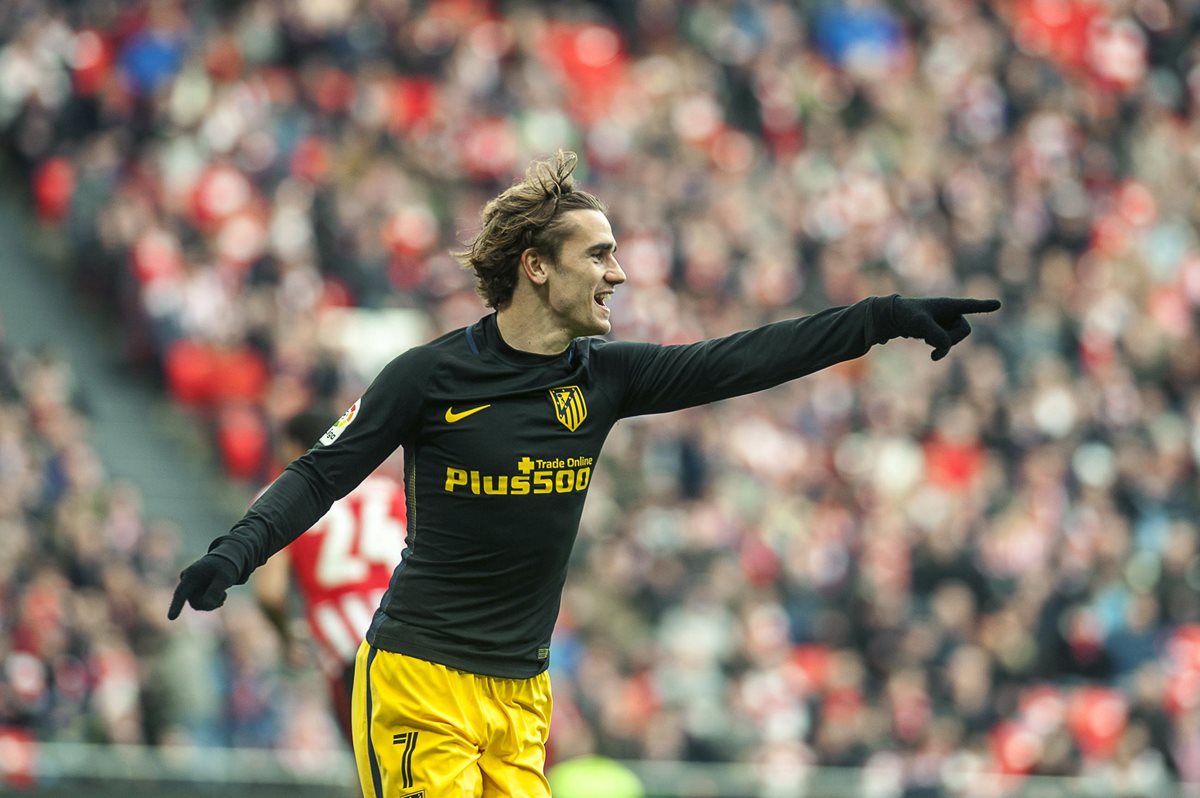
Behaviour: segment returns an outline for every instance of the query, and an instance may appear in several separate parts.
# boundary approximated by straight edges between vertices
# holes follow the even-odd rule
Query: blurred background
[[[763,394],[616,427],[592,483],[554,642],[552,762],[596,755],[624,763],[652,796],[1184,796],[1200,790],[1200,566],[1197,537],[1200,436],[1200,3],[1195,0],[621,0],[543,4],[476,0],[5,0],[0,22],[0,789],[35,795],[347,795],[358,791],[309,645],[283,645],[242,587],[221,611],[164,619],[178,571],[233,521],[280,466],[272,455],[282,420],[313,402],[342,410],[395,353],[484,315],[470,278],[447,253],[475,232],[481,204],[559,146],[581,153],[580,182],[607,201],[629,283],[612,301],[616,337],[667,343],[692,341],[885,293],[999,296],[1006,304],[944,362],[930,363],[927,346],[906,341]]]

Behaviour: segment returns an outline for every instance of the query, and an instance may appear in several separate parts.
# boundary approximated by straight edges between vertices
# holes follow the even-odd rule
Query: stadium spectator
[[[107,479],[88,437],[87,395],[63,353],[27,352],[0,346],[0,735],[10,740],[110,743],[289,746],[317,752],[330,748],[333,736],[323,737],[306,706],[301,673],[287,683],[284,665],[259,614],[236,608],[222,624],[202,625],[186,635],[171,630],[144,605],[168,591],[178,572],[178,530],[168,522],[145,520],[135,487]],[[7,760],[0,768],[0,783],[17,776]],[[295,717],[304,717],[310,728],[298,734]]]

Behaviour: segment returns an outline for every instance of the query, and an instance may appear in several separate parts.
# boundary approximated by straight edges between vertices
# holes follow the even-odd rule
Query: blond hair
[[[533,248],[552,262],[557,262],[563,244],[570,232],[570,226],[564,219],[565,214],[574,210],[591,210],[606,211],[604,204],[590,193],[575,188],[572,174],[579,160],[575,152],[559,150],[552,158],[531,163],[524,178],[487,203],[481,211],[482,229],[465,250],[453,253],[461,265],[474,271],[477,291],[489,307],[498,308],[508,303],[516,286],[521,255],[526,249]]]

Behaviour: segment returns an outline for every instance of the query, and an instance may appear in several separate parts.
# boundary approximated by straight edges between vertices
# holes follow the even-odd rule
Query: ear
[[[548,278],[548,261],[541,255],[537,249],[530,247],[522,252],[520,258],[520,266],[526,277],[536,286],[544,285]]]

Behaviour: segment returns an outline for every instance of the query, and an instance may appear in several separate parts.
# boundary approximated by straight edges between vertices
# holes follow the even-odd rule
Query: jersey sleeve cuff
[[[882,344],[897,336],[894,308],[895,301],[899,295],[893,294],[887,296],[870,298],[870,311],[867,315],[867,341],[871,344]]]

